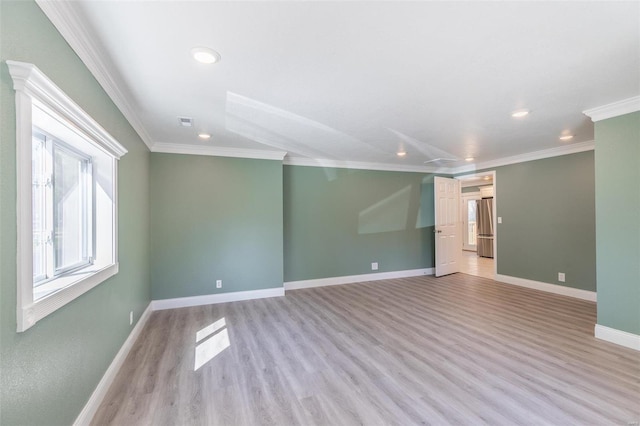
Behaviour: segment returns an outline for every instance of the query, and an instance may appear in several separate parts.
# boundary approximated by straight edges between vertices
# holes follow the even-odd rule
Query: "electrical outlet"
[[[133,311],[130,311],[129,320],[129,324],[132,325],[133,321]]]
[[[220,289],[221,287],[222,289],[222,280],[216,280],[216,288]]]
[[[498,217],[498,223],[501,224],[502,222],[502,217]]]
[[[372,262],[371,265],[371,270],[378,270],[378,262]]]
[[[561,282],[565,282],[565,273],[559,272],[558,275],[558,281]]]

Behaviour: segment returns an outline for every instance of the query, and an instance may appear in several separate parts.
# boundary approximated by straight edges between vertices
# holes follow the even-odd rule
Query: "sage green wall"
[[[379,272],[429,268],[434,266],[434,237],[433,176],[427,174],[294,166],[284,166],[284,282],[372,273],[371,262],[379,262]]]
[[[502,224],[497,224],[497,265],[499,274],[592,291],[596,291],[595,246],[595,215],[594,160],[593,151],[579,153],[509,165],[496,168],[496,181],[497,215],[503,218]],[[557,280],[558,272],[566,273],[566,282],[562,283]]]
[[[640,335],[640,111],[601,121],[595,123],[596,150],[595,155],[596,184],[597,272],[598,291],[597,324]]]
[[[0,317],[0,425],[70,425],[77,416],[132,329],[129,325],[129,311],[133,309],[136,323],[151,299],[148,255],[148,150],[92,76],[33,1],[1,1],[0,6],[0,102]],[[34,63],[86,111],[129,150],[119,163],[119,250],[120,270],[118,274],[44,319],[23,333],[16,333],[16,205],[15,110],[13,84],[5,63],[7,59]]]
[[[219,293],[283,287],[283,232],[282,161],[152,153],[150,170],[151,186],[152,296],[154,300]],[[215,289],[215,279],[223,279],[223,289]]]

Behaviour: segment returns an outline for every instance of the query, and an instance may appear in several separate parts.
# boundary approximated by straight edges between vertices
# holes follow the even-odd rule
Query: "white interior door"
[[[460,195],[460,181],[456,179],[452,179],[439,177],[434,177],[435,226],[435,277],[451,274],[460,271],[461,239],[461,232],[459,207]]]

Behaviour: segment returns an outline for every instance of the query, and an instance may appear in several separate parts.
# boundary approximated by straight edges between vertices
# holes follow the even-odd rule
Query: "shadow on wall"
[[[385,198],[360,211],[358,218],[358,234],[371,234],[398,231],[403,231],[413,226],[417,229],[433,226],[433,218],[429,219],[427,212],[428,205],[432,204],[433,192],[426,190],[420,191],[420,203],[416,216],[415,225],[412,224],[410,212],[411,212],[411,192],[412,186],[408,185]],[[430,183],[433,185],[433,177],[424,177],[421,187],[424,187]],[[426,198],[430,196],[431,200]]]
[[[410,199],[411,197],[411,186],[409,185],[380,201],[361,211],[358,218],[358,234],[367,234],[405,230],[407,226]]]
[[[372,263],[379,263],[379,272],[409,270],[432,267],[434,263],[433,257],[434,238],[433,175],[417,173],[296,166],[284,166],[284,259],[285,281],[294,281],[364,274],[372,272]]]

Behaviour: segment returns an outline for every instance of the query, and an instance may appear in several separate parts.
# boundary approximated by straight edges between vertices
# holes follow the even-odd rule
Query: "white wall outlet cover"
[[[130,311],[129,320],[130,325],[132,325],[133,321],[133,311]]]
[[[501,224],[502,222],[502,217],[498,217],[498,223]]]
[[[372,262],[371,265],[371,269],[374,270],[378,270],[378,262]]]
[[[216,288],[222,288],[222,280],[216,280]]]
[[[558,281],[563,282],[565,282],[565,273],[563,273],[559,272],[558,275]]]

